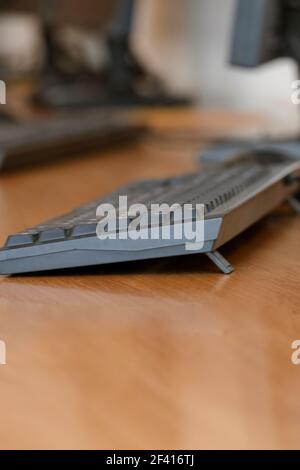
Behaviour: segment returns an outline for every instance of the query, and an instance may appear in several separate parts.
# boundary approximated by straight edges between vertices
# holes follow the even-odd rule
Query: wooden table
[[[285,209],[263,221],[226,246],[223,251],[237,271],[229,277],[220,274],[204,255],[88,269],[52,274],[4,277],[0,281],[0,337],[7,345],[7,365],[0,367],[0,445],[1,449],[30,448],[70,449],[105,448],[126,449],[173,448],[298,448],[300,443],[300,368],[291,364],[291,343],[300,337],[300,219]],[[199,130],[199,134],[225,133],[239,126],[253,125],[253,121],[222,113],[156,111],[144,116],[159,129],[173,134],[173,138],[153,137],[139,143],[71,160],[0,176],[0,197],[1,243],[8,234],[53,217],[134,179],[175,174],[195,168],[194,155],[199,143],[174,138],[182,126]]]

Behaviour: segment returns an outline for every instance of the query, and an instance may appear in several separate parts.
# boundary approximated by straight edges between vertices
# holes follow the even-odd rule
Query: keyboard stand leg
[[[225,274],[231,274],[234,270],[233,266],[217,251],[215,251],[213,252],[207,253],[207,255],[212,262]]]
[[[292,197],[288,199],[288,202],[290,206],[294,211],[296,214],[300,216],[300,202],[296,197]]]

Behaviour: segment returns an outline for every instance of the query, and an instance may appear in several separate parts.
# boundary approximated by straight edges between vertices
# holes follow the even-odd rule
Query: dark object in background
[[[119,0],[111,12],[114,12],[112,21],[107,25],[107,45],[109,60],[108,66],[98,76],[80,77],[60,76],[56,61],[59,51],[56,47],[53,34],[56,25],[60,20],[61,14],[56,17],[55,8],[48,8],[47,6],[50,0],[43,0],[44,7],[42,16],[43,20],[45,42],[47,46],[48,63],[46,69],[46,75],[43,79],[42,86],[35,96],[35,102],[50,107],[79,107],[98,106],[102,107],[159,106],[168,106],[189,104],[187,98],[172,96],[166,91],[164,86],[158,78],[153,76],[137,59],[131,48],[130,41],[133,27],[136,5],[136,0]],[[93,18],[97,17],[97,9],[95,9]],[[69,2],[66,2],[66,11]],[[72,11],[77,6],[72,6]],[[72,21],[72,12],[70,17]]]
[[[53,16],[58,24],[68,23],[84,27],[99,28],[105,28],[115,13],[119,0],[65,0],[1,0],[0,7],[1,10],[10,11],[37,13],[46,9],[50,12],[53,11]]]
[[[0,126],[0,172],[34,164],[39,164],[69,156],[73,158],[77,155],[85,151],[104,148],[138,138],[143,134],[143,127],[134,120],[119,114],[97,111],[86,111],[79,113],[64,113],[36,121],[28,122],[2,122]]]
[[[287,199],[298,212],[300,204],[294,200],[294,196],[299,190],[300,163],[296,160],[278,157],[267,154],[260,157],[250,156],[243,160],[197,173],[169,179],[144,181],[129,185],[105,197],[78,208],[71,213],[9,237],[3,250],[0,250],[0,274],[11,274],[115,263],[119,262],[203,253],[207,255],[223,273],[229,274],[234,270],[217,250],[227,242],[262,218]],[[143,226],[143,231],[147,230],[147,239],[131,239],[128,235],[124,238],[119,236],[118,227],[114,238],[101,240],[97,237],[97,224],[100,220],[96,214],[98,206],[103,203],[112,204],[115,209],[119,204],[119,196],[128,195],[131,204],[143,202],[149,209],[153,203],[158,204],[167,202],[170,206],[180,201],[181,206],[192,201],[205,206],[204,233],[204,240],[192,247],[186,247],[196,241],[185,236],[186,230],[180,239],[174,236],[174,219],[169,220],[170,238],[166,240],[162,235],[162,219],[160,216],[159,238],[151,237],[151,225]],[[133,222],[138,230],[140,220],[138,216],[128,219],[127,214],[120,214],[125,224],[121,229],[126,234]],[[195,214],[188,220],[180,220],[184,226],[196,221]],[[114,214],[110,215],[115,225]]]
[[[246,157],[251,153],[258,155],[269,153],[280,156],[295,159],[300,161],[300,143],[299,141],[286,138],[280,140],[268,139],[250,140],[230,141],[224,142],[218,146],[207,149],[199,155],[199,164],[207,166],[213,166],[228,163]]]
[[[0,132],[0,171],[13,169],[32,164],[38,164],[59,159],[68,156],[72,157],[85,151],[110,146],[139,137],[144,129],[142,125],[119,113],[111,113],[91,110],[78,113],[67,113],[29,122],[16,120],[7,113],[1,113]],[[56,66],[56,59],[55,54],[58,52],[52,34],[52,26],[64,21],[69,13],[72,20],[77,24],[92,26],[101,24],[101,19],[106,24],[116,5],[117,1],[103,2],[88,0],[84,1],[85,9],[79,2],[62,0],[18,1],[6,2],[1,3],[2,9],[11,11],[40,12],[45,22],[45,37],[48,53],[46,66],[44,72],[63,93],[69,89],[67,80]],[[96,20],[92,8],[97,6],[96,11],[101,15]],[[90,91],[91,81],[90,77],[85,83]],[[77,5],[79,10],[71,9]]]
[[[173,96],[167,91],[165,86],[160,79],[149,72],[133,53],[130,42],[133,27],[136,5],[136,0],[14,0],[4,1],[2,8],[11,11],[29,11],[38,13],[42,21],[42,26],[45,48],[46,62],[41,75],[41,85],[34,97],[35,104],[51,107],[81,107],[98,106],[103,107],[120,106],[124,107],[137,106],[167,106],[188,104],[190,100],[185,97]],[[68,60],[56,37],[57,30],[65,24],[102,30],[106,33],[106,47],[108,54],[108,65],[98,73],[93,73],[82,69],[82,73],[67,73],[62,64]]]
[[[238,0],[235,21],[231,57],[231,64],[246,67],[256,67],[279,57],[290,57],[294,59],[300,64],[300,0]]]

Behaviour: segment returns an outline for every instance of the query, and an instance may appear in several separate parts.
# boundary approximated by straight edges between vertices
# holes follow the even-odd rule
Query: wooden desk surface
[[[229,277],[221,275],[203,255],[73,271],[62,274],[0,278],[0,338],[7,344],[7,366],[0,366],[0,448],[51,448],[113,448],[117,449],[164,448],[300,448],[300,368],[291,364],[291,343],[300,337],[300,250],[300,219],[285,209],[257,225],[225,247],[223,251],[237,271]],[[195,145],[153,140],[47,166],[1,176],[0,191],[1,242],[11,233],[53,217],[133,179],[175,174],[194,168]],[[193,126],[203,131],[218,129],[222,132],[241,124],[242,119],[222,113],[170,113],[155,112],[151,120],[158,126]]]

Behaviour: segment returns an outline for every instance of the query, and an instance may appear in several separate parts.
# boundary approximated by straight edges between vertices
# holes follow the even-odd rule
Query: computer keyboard
[[[55,160],[67,156],[73,156],[80,152],[104,146],[139,137],[143,131],[143,127],[127,115],[116,112],[91,110],[85,111],[59,114],[45,118],[28,122],[0,123],[0,171],[11,169],[21,166]]]
[[[207,254],[214,263],[225,273],[230,273],[233,269],[217,250],[228,241],[266,215],[282,202],[289,199],[294,207],[299,208],[295,195],[299,192],[300,163],[296,160],[269,154],[261,154],[257,156],[250,154],[247,158],[179,177],[136,182],[78,208],[68,214],[9,237],[5,246],[0,252],[0,274],[11,274],[68,268],[191,254],[186,248],[187,242],[183,235],[182,239],[171,238],[166,240],[159,234],[158,239],[134,239],[120,237],[121,229],[117,226],[115,239],[100,239],[97,235],[97,225],[101,219],[97,214],[97,208],[102,204],[111,204],[108,208],[108,219],[111,208],[118,208],[119,196],[128,196],[128,208],[133,204],[144,204],[148,211],[155,204],[178,205],[182,207],[187,204],[202,204],[204,209],[204,234],[203,243],[194,252]],[[126,231],[130,233],[130,224],[138,216],[130,216],[119,211],[118,216],[125,219]],[[176,220],[169,218],[169,224],[174,226]],[[159,227],[161,228],[163,218],[159,218]],[[192,212],[192,223],[196,216]],[[142,227],[148,230],[149,226]]]

